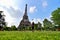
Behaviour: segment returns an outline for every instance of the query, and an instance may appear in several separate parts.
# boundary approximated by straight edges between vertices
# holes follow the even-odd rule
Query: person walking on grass
[[[32,22],[32,31],[34,31],[34,22]]]

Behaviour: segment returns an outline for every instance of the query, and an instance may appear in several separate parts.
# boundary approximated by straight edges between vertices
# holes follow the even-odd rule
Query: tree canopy
[[[49,28],[52,27],[52,24],[49,20],[45,19],[44,18],[43,25],[45,28]]]
[[[54,24],[60,26],[60,8],[57,9],[52,12],[52,17],[51,18]]]

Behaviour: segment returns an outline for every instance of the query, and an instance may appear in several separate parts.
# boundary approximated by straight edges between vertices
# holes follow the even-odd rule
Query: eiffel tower
[[[20,23],[18,27],[18,29],[21,29],[22,27],[25,28],[29,26],[31,26],[31,24],[28,18],[27,13],[27,5],[26,3],[25,12],[23,18]]]

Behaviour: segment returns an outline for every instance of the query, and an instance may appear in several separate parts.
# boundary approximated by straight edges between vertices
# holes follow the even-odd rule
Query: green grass
[[[29,31],[0,31],[0,40],[60,40],[60,32],[58,31],[33,31],[35,32]]]

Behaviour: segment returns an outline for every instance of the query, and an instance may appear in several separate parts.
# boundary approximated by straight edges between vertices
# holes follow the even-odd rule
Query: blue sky
[[[25,4],[29,5],[28,6],[28,16],[30,21],[32,22],[32,19],[35,19],[33,20],[36,24],[38,21],[42,23],[43,19],[47,18],[49,21],[51,16],[52,11],[53,11],[58,8],[60,7],[60,0],[0,0],[0,10],[4,11],[3,14],[6,15],[5,18],[6,21],[8,26],[14,25],[18,26],[23,17],[25,8]]]

